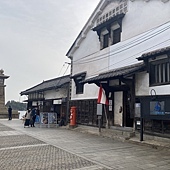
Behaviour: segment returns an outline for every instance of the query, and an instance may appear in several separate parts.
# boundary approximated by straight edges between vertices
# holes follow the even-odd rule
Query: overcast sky
[[[27,99],[25,96],[21,97],[20,92],[40,83],[44,80],[48,80],[59,76],[63,76],[64,73],[69,75],[70,67],[67,71],[67,64],[63,64],[70,61],[66,56],[66,54],[79,33],[95,8],[99,2],[99,0],[0,0],[0,69],[4,69],[4,74],[10,76],[5,82],[5,101],[13,100],[22,102],[23,100]]]

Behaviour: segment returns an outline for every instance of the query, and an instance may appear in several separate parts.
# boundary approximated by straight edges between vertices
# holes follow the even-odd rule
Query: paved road
[[[143,146],[135,144],[117,141],[93,135],[80,133],[62,128],[23,128],[22,120],[14,120],[10,121],[4,120],[0,120],[0,170],[110,170],[108,169],[115,170],[170,170],[170,151],[163,149],[155,149],[147,146]]]

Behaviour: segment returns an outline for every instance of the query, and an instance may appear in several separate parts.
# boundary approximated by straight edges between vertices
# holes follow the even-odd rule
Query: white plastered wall
[[[96,76],[100,73],[108,70],[108,58],[109,48],[99,51],[100,47],[99,39],[98,38],[97,33],[93,31],[89,31],[86,37],[81,44],[81,46],[75,51],[73,59],[73,66],[72,75],[74,75],[83,72],[87,72],[86,77],[86,78],[90,78]],[[76,88],[74,80],[72,80],[72,89],[71,98],[72,100],[91,99],[96,99],[98,95],[98,86],[94,84],[85,84],[84,87],[84,93],[82,94],[76,94]],[[100,60],[99,59],[100,55],[102,58],[104,55],[104,58]],[[92,60],[92,62],[89,61]],[[89,44],[90,42],[90,46]]]
[[[162,0],[149,0],[148,2],[145,0],[134,0],[133,2],[130,0],[128,2],[128,11],[123,20],[122,33],[122,41],[123,41],[134,36],[135,36],[160,25],[169,21],[170,17],[170,1],[166,2],[162,2]]]
[[[149,95],[149,74],[145,72],[140,73],[136,74],[135,79],[136,83],[135,81],[135,90],[136,96]]]
[[[137,47],[131,43],[131,41],[135,42],[136,40],[132,38],[138,34],[140,39],[140,35],[139,34],[156,27],[168,21],[170,17],[170,1],[165,3],[160,0],[151,0],[147,2],[143,0],[138,0],[132,1],[128,0],[128,11],[122,21],[122,26],[121,45],[118,43],[102,50],[100,50],[100,45],[99,38],[96,32],[90,29],[84,36],[85,37],[81,42],[79,47],[74,51],[73,56],[73,66],[72,75],[74,75],[84,71],[87,72],[86,79],[97,75],[102,72],[113,69],[137,63],[138,61],[136,58],[140,56],[144,53],[150,51],[166,46],[166,44],[161,44],[163,45],[156,46],[160,41],[161,39],[162,42],[168,40],[166,35],[170,32],[167,32],[163,35],[157,36],[154,40],[146,41],[144,45],[140,43]],[[98,91],[98,87],[94,84],[85,84],[84,89],[84,94],[76,94],[76,90],[75,85],[72,79],[72,94],[71,96],[72,100],[81,99],[88,99],[97,98]],[[108,5],[102,12],[101,15],[106,12],[113,8],[114,1]],[[128,47],[127,43],[133,46],[131,48],[130,45],[128,50],[122,51],[122,49]],[[145,51],[146,47],[151,47]],[[91,26],[91,20],[89,24]],[[128,40],[130,37],[132,40]],[[151,46],[155,46],[153,49]],[[93,62],[88,62],[91,60]]]
[[[137,74],[135,78],[136,78],[135,88],[136,94],[136,96],[146,96],[151,95],[151,90],[154,89],[156,93],[156,95],[170,95],[170,85],[166,85],[156,86],[149,87],[149,74],[145,72],[144,72]]]
[[[53,90],[49,90],[44,92],[44,97],[46,100],[49,99],[56,99],[63,98],[67,97],[67,88],[61,88],[59,89]]]

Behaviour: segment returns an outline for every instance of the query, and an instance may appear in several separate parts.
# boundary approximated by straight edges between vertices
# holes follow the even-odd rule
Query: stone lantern
[[[8,116],[7,108],[5,106],[5,89],[6,85],[4,85],[5,79],[9,78],[9,76],[4,75],[4,72],[1,68],[0,73],[0,118],[7,118]]]

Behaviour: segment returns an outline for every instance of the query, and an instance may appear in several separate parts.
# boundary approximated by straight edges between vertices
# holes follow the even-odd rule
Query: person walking
[[[9,104],[8,111],[8,120],[12,120],[12,108]]]
[[[31,109],[28,109],[28,110],[25,115],[26,120],[25,118],[24,129],[26,125],[27,126],[29,127],[30,123],[31,113]]]
[[[33,108],[31,112],[31,124],[30,122],[31,126],[31,127],[35,127],[34,123],[35,125],[36,113],[36,108]]]

